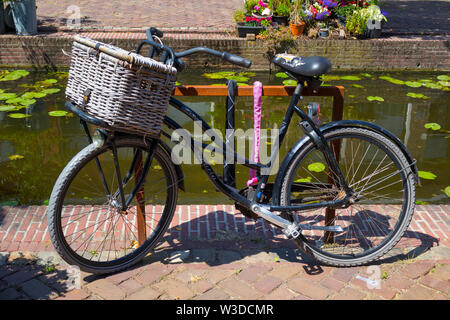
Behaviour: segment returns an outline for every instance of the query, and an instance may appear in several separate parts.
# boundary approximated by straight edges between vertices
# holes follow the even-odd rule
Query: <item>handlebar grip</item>
[[[236,65],[238,65],[246,68],[250,68],[252,61],[241,57],[236,55],[225,52],[223,52],[222,57],[225,60]]]

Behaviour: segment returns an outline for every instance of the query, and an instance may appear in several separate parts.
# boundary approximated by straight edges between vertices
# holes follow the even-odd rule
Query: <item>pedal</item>
[[[286,228],[282,230],[283,234],[289,239],[295,239],[300,235],[300,231],[301,229],[297,223],[293,222]]]

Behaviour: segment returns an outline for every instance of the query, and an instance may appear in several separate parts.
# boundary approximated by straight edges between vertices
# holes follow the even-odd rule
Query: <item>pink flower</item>
[[[267,4],[265,4],[262,0],[259,0],[259,5],[263,7],[264,8],[268,7],[267,6]]]
[[[261,8],[257,5],[255,5],[254,8],[254,10],[259,11],[260,9]]]

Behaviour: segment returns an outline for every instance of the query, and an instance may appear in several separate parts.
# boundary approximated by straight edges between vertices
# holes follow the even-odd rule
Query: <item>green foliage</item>
[[[286,80],[284,80],[283,83],[283,85],[288,86],[295,86],[297,85],[297,81],[290,79]]]
[[[418,174],[420,178],[428,180],[432,180],[436,179],[437,176],[431,172],[425,171],[418,171]]]
[[[426,95],[420,93],[416,93],[408,92],[406,95],[409,97],[420,99],[429,99],[429,97],[425,96]]]
[[[236,9],[233,15],[233,18],[235,22],[244,22],[245,20],[245,14],[242,10],[238,9],[237,11]]]
[[[275,76],[279,78],[288,78],[289,76],[284,72],[278,72]]]
[[[69,113],[67,111],[61,110],[54,110],[56,111],[52,111],[48,112],[49,115],[55,117],[60,117],[65,116]]]
[[[367,17],[361,15],[361,9],[355,9],[355,10],[347,12],[346,21],[346,27],[347,29],[350,33],[351,34],[355,36],[361,36],[365,33],[364,32],[367,27]]]
[[[342,76],[341,79],[344,80],[357,81],[361,80],[361,78],[357,76],[347,75],[349,76]]]
[[[286,52],[294,45],[295,38],[288,27],[284,27],[282,26],[278,28],[274,27],[269,27],[258,35],[258,38],[265,40],[266,52],[266,57],[270,60],[277,54],[282,52]]]
[[[367,100],[372,101],[378,101],[382,102],[385,101],[384,98],[377,96],[369,96],[368,95]]]
[[[446,197],[450,197],[450,186],[448,186],[444,189],[444,193],[448,196]]]
[[[320,162],[316,162],[316,163],[309,164],[307,167],[309,171],[313,172],[317,172],[317,173],[321,172],[325,170],[325,166],[324,164]]]
[[[0,76],[0,81],[10,81],[17,80],[30,74],[29,73],[29,72],[25,70],[16,70],[11,72],[6,70],[7,71],[1,71]]]
[[[254,6],[258,5],[259,0],[247,0],[244,2],[244,6],[245,14],[250,16],[253,10]]]
[[[437,123],[426,123],[424,126],[425,128],[430,129],[434,131],[440,130],[441,128],[441,126]]]

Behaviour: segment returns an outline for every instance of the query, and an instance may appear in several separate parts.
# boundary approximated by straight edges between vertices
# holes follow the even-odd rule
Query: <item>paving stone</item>
[[[0,266],[1,266],[5,265],[8,260],[9,256],[9,252],[0,252]]]
[[[86,290],[82,289],[77,289],[66,293],[62,296],[57,298],[56,300],[83,300],[88,298],[89,297],[89,293]]]
[[[38,269],[34,268],[29,268],[31,269],[24,269],[14,273],[2,279],[5,281],[11,286],[16,286],[33,278],[40,276],[42,273],[42,271]]]
[[[326,299],[330,295],[334,293],[334,291],[324,287],[314,282],[308,280],[300,279],[294,279],[287,282],[288,288],[313,299]]]
[[[336,268],[336,269],[332,271],[331,277],[332,277],[337,280],[339,280],[343,282],[347,282],[349,281],[358,273],[359,269],[360,268],[355,267],[353,268]]]
[[[294,293],[290,290],[285,287],[281,286],[280,286],[268,294],[262,297],[262,299],[267,300],[290,300],[297,296],[298,295]]]
[[[41,251],[37,253],[36,258],[36,264],[39,265],[43,266],[52,265],[57,265],[61,264],[62,260],[60,256],[55,252],[47,251]]]
[[[171,263],[173,264],[186,262],[188,259],[190,255],[190,250],[184,250],[180,251],[176,251],[168,255],[167,259],[166,260],[167,263]]]
[[[157,291],[152,288],[148,287],[146,287],[126,297],[126,300],[154,300],[158,298],[161,294]]]
[[[403,290],[408,288],[414,284],[414,281],[402,275],[398,274],[392,276],[388,279],[382,282],[388,287],[392,287],[391,288]]]
[[[173,279],[165,279],[153,285],[158,289],[174,299],[178,299],[185,300],[193,297],[194,295],[193,291],[190,289],[184,284]]]
[[[404,293],[400,294],[398,297],[399,300],[432,300],[434,292],[430,289],[420,285],[416,285],[412,287],[409,290]]]
[[[202,294],[207,291],[215,287],[214,286],[211,282],[210,282],[206,280],[202,279],[201,280],[195,281],[190,284],[190,286],[195,293],[198,294]]]
[[[272,268],[267,266],[259,265],[251,264],[253,265],[250,265],[242,271],[238,273],[237,278],[246,281],[250,283],[254,282],[260,278],[260,277],[264,277],[264,274],[270,271],[271,271]]]
[[[229,294],[222,290],[223,289],[216,288],[214,288],[210,290],[196,297],[195,296],[195,300],[227,300],[230,298]]]
[[[367,295],[366,293],[362,292],[359,290],[352,288],[348,287],[343,289],[336,294],[331,297],[330,298],[330,299],[335,300],[360,300],[364,299]]]
[[[119,284],[119,287],[126,291],[127,295],[131,294],[137,291],[143,287],[142,284],[133,279],[129,279]]]
[[[247,300],[252,299],[258,299],[262,294],[260,293],[247,283],[232,277],[222,281],[219,285],[223,288],[234,298]]]
[[[265,294],[268,294],[281,285],[282,281],[280,279],[273,277],[269,276],[265,276],[253,284],[254,287]]]
[[[23,252],[13,251],[15,252],[11,252],[8,258],[8,262],[9,264],[18,265],[27,265],[36,263],[37,257],[36,253],[30,252]]]
[[[22,297],[20,293],[14,288],[9,288],[3,291],[0,291],[0,300],[16,300],[21,298]]]
[[[104,299],[109,300],[119,300],[124,298],[126,294],[125,290],[124,290],[118,286],[113,284],[107,280],[105,279],[101,279],[90,283],[86,286],[87,289],[96,295],[97,295]]]
[[[216,250],[212,248],[210,249],[192,249],[191,252],[190,261],[195,262],[201,263],[202,262],[210,264],[214,262],[216,259]]]
[[[443,281],[437,278],[433,277],[433,275],[429,274],[419,280],[420,283],[427,287],[435,289],[440,291],[444,293],[448,293],[450,289],[450,282],[449,284],[450,279],[446,280],[448,281]]]
[[[219,250],[217,253],[217,259],[219,264],[228,264],[234,262],[238,260],[241,260],[241,254],[235,251],[225,250]]]
[[[216,269],[212,269],[206,270],[205,275],[204,273],[204,278],[210,281],[214,284],[219,282],[231,276],[237,271],[233,270]]]
[[[188,269],[177,273],[176,275],[173,275],[174,278],[186,284],[192,282],[198,281],[204,277],[206,271],[202,269]]]
[[[156,281],[157,281],[162,277],[167,275],[171,273],[172,271],[171,269],[159,265],[153,266],[153,265],[150,267],[145,269],[140,275],[136,276],[136,280],[141,283],[145,286],[151,284]]]
[[[335,279],[331,277],[327,277],[320,282],[321,285],[327,288],[336,292],[342,289],[345,285],[345,283],[341,281]]]
[[[45,300],[52,299],[58,297],[58,293],[53,289],[50,288],[40,281],[36,279],[31,279],[20,286],[21,289],[26,295],[35,300]]]
[[[276,265],[271,271],[266,274],[280,279],[284,281],[299,274],[301,274],[302,270],[301,265],[298,263],[290,263],[286,265]]]
[[[430,261],[419,261],[421,262],[417,262],[406,265],[405,267],[401,269],[401,273],[410,278],[413,279],[419,278],[427,273],[434,267],[435,263]]]

